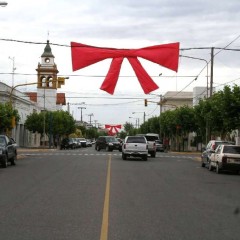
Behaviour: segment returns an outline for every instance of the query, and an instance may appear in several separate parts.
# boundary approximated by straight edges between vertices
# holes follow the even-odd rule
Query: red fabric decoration
[[[145,94],[147,94],[154,90],[158,89],[158,87],[145,70],[142,66],[137,57],[141,57],[145,59],[158,64],[169,69],[176,71],[178,70],[179,50],[179,43],[175,43],[165,44],[153,46],[137,49],[126,49],[104,48],[86,45],[79,43],[71,42],[72,63],[73,71],[75,71],[109,58],[112,58],[112,62],[110,68],[104,81],[102,84],[100,89],[105,91],[113,95],[119,75],[122,62],[125,57],[126,57],[132,66],[138,79]]]
[[[105,128],[108,129],[109,129],[108,134],[108,135],[112,136],[117,134],[119,131],[120,128],[121,130],[121,125],[107,125],[106,123]]]

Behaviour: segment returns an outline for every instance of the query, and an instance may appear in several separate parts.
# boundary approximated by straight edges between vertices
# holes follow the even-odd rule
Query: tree
[[[127,123],[123,124],[124,130],[128,135],[130,131],[134,129],[134,127],[132,123],[126,122]]]
[[[12,107],[9,103],[5,103],[5,104],[0,103],[0,132],[2,133],[6,133],[8,129],[9,130],[15,127],[15,125],[19,122],[20,118],[20,117],[17,110]]]
[[[42,134],[44,133],[44,128],[46,134],[54,136],[54,138],[57,136],[61,136],[68,135],[75,132],[75,121],[71,115],[66,111],[55,111],[53,112],[49,111],[45,111],[47,112],[35,113],[34,113],[28,116],[26,120],[25,125],[28,130]]]

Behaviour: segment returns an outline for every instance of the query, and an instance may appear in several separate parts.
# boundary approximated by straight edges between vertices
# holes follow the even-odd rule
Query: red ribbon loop
[[[71,42],[72,63],[73,71],[75,71],[88,66],[109,58],[113,59],[106,77],[102,84],[101,89],[111,94],[113,94],[117,83],[123,59],[126,57],[130,63],[140,83],[143,90],[146,94],[157,89],[158,87],[145,70],[142,66],[140,62],[136,57],[141,57],[145,59],[158,64],[169,69],[176,71],[178,70],[179,50],[179,43],[164,44],[160,45],[152,46],[139,49],[124,49],[106,48],[102,48]]]

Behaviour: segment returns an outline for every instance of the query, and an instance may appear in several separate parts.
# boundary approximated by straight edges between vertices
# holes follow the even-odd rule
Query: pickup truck
[[[155,158],[156,154],[156,142],[154,141],[159,140],[159,135],[154,133],[148,133],[146,134],[138,134],[135,136],[143,136],[147,139],[148,145],[148,154],[152,155],[150,156],[154,158]]]
[[[139,157],[146,161],[147,161],[148,157],[148,144],[146,138],[143,136],[127,136],[124,141],[122,147],[122,159],[126,161],[127,157]]]

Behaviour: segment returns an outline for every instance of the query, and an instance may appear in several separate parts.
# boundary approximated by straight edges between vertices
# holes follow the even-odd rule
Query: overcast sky
[[[214,87],[219,90],[226,84],[240,84],[240,51],[216,49],[227,47],[231,49],[240,49],[240,0],[213,0],[209,1],[197,0],[172,1],[168,0],[117,0],[91,0],[87,1],[75,0],[43,0],[39,1],[25,0],[8,0],[8,5],[0,8],[0,81],[12,85],[12,59],[15,58],[15,66],[14,85],[37,81],[36,69],[47,40],[54,44],[67,45],[65,46],[50,45],[60,74],[70,77],[60,91],[66,93],[67,100],[70,104],[71,112],[78,121],[80,118],[79,103],[85,102],[83,113],[83,120],[90,121],[88,114],[95,114],[90,120],[105,124],[122,124],[128,121],[135,123],[136,118],[143,122],[143,112],[145,112],[148,118],[159,115],[159,106],[150,102],[148,107],[144,107],[144,97],[154,102],[160,99],[156,95],[164,94],[168,91],[192,91],[195,86],[207,86],[207,74],[206,61],[210,60],[211,47],[215,47],[214,68]],[[181,55],[204,59],[200,60],[183,57],[179,58],[179,69],[177,73],[153,63],[140,59],[143,66],[159,87],[150,95],[145,95],[128,61],[124,60],[114,95],[110,95],[99,89],[109,68],[111,60],[108,59],[75,72],[72,71],[71,54],[69,46],[71,41],[102,47],[127,48],[139,48],[166,43],[180,42]],[[7,40],[17,40],[44,44],[21,43]],[[25,87],[20,90],[33,91],[36,87]],[[197,80],[193,81],[197,75]]]

